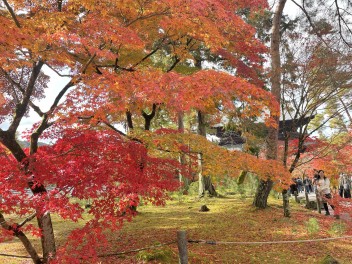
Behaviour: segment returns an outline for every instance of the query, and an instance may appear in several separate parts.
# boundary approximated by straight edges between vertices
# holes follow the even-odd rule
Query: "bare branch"
[[[329,46],[327,42],[323,39],[321,35],[316,28],[310,16],[304,6],[304,2],[303,0],[303,4],[302,6],[295,1],[296,0],[291,0],[296,6],[300,8],[305,15],[310,25],[315,33],[321,40],[326,46]]]
[[[352,32],[350,28],[348,27],[346,22],[340,12],[340,8],[338,4],[337,0],[334,1],[336,7],[336,11],[338,16],[339,34],[340,34],[341,38],[345,44],[349,47],[351,47],[351,44],[348,42],[347,41],[344,37],[342,33],[342,28],[341,21],[346,25],[347,29],[351,35],[352,33]]]

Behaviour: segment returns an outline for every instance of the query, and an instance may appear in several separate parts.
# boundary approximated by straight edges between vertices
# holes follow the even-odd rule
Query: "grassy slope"
[[[141,206],[138,210],[139,214],[132,223],[127,223],[120,232],[111,235],[112,248],[105,251],[110,252],[119,252],[176,240],[176,230],[187,230],[188,239],[194,239],[225,241],[256,241],[309,239],[347,235],[352,235],[352,227],[349,223],[309,211],[297,204],[292,203],[292,217],[288,219],[282,217],[281,201],[270,198],[271,207],[265,210],[256,210],[251,205],[252,199],[241,199],[237,195],[225,198],[218,198],[208,199],[206,203],[210,209],[209,213],[197,211],[204,202],[185,197],[182,201],[170,201],[166,207]],[[310,263],[318,263],[328,254],[332,255],[342,263],[352,263],[352,239],[309,243],[262,245],[220,245],[192,244],[188,245],[190,263]],[[143,263],[143,260],[157,258],[152,263],[178,263],[177,244],[172,244],[165,247],[133,253],[118,257],[101,258],[102,263]],[[26,254],[18,242],[12,242],[8,244],[0,244],[0,253],[17,254]],[[56,225],[59,245],[68,233],[66,229],[67,224],[62,221]],[[0,263],[22,263],[17,259],[0,257]]]

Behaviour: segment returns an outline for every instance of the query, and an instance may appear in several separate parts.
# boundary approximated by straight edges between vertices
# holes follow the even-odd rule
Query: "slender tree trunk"
[[[282,192],[283,198],[282,197],[283,201],[284,215],[286,217],[290,217],[290,213],[289,198],[288,192],[287,190],[283,190]]]
[[[317,210],[320,215],[321,213],[321,205],[320,194],[319,196],[318,191],[316,191],[316,196]]]
[[[189,179],[183,176],[180,170],[179,175],[179,180],[182,184],[183,182],[183,189],[186,193],[188,191],[189,183]],[[178,130],[183,133],[184,133],[184,129],[183,112],[178,112]],[[186,164],[186,158],[184,153],[181,153],[179,158],[181,166],[187,165]]]
[[[150,130],[151,122],[154,117],[155,117],[157,106],[156,104],[153,104],[151,113],[149,114],[148,114],[144,111],[142,111],[142,116],[144,117],[145,121],[145,130]]]
[[[205,189],[204,176],[202,174],[202,155],[200,152],[198,155],[198,173],[199,185],[198,196],[201,197],[199,198],[204,197],[205,193]]]
[[[201,154],[198,158],[198,164],[200,172],[199,173],[199,197],[203,197],[204,196],[206,191],[208,191],[209,195],[212,196],[217,196],[217,193],[213,184],[212,183],[211,178],[208,176],[204,176],[202,173],[202,168],[201,170],[202,165],[202,161]],[[198,134],[203,136],[206,137],[206,128],[205,115],[200,111],[198,111]]]
[[[286,3],[286,0],[279,0],[276,7],[274,14],[273,20],[271,42],[271,46],[270,50],[272,71],[271,72],[271,92],[276,99],[280,106],[281,90],[281,74],[280,51],[280,24],[282,16],[283,9]],[[279,115],[274,116],[272,115],[278,127],[271,127],[268,129],[267,146],[267,154],[266,152],[267,159],[272,159],[277,160],[278,131],[279,123]],[[267,205],[267,199],[273,184],[272,179],[265,180],[261,180],[258,187],[253,204],[255,206],[259,208],[265,208]]]
[[[286,217],[290,217],[290,211],[288,190],[286,189],[285,188],[282,192],[282,196],[284,215]],[[287,168],[287,164],[289,139],[289,133],[285,130],[285,126],[284,128],[284,149],[283,164],[285,168]],[[285,118],[284,121],[285,123]]]
[[[133,125],[132,114],[130,111],[127,111],[126,114],[126,116],[128,128],[132,130],[133,129]]]

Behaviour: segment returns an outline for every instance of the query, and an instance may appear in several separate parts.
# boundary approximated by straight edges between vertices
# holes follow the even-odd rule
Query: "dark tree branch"
[[[126,114],[127,124],[129,129],[133,129],[133,125],[132,114],[130,111],[127,111]]]
[[[18,224],[17,226],[20,227],[24,226],[27,222],[29,222],[36,217],[37,214],[35,213],[33,214],[25,219],[25,220]]]
[[[17,18],[15,13],[12,8],[8,3],[7,0],[3,0],[4,3],[9,12],[10,12],[11,16],[15,23],[18,28],[21,28],[21,26]]]
[[[126,134],[123,132],[119,130],[109,123],[104,121],[101,123],[103,123],[111,129],[121,135],[125,137],[128,137],[127,134]]]
[[[3,229],[4,228],[5,229],[13,232],[13,235],[20,239],[35,264],[41,264],[42,262],[41,258],[38,256],[37,252],[33,246],[30,241],[26,236],[19,228],[21,226],[15,225],[9,225],[0,211],[0,223]]]
[[[67,90],[76,84],[80,79],[77,79],[77,81],[72,81],[74,80],[69,81],[63,88],[56,97],[51,107],[50,108],[49,112],[52,113],[55,109],[57,106],[59,102],[67,91]]]
[[[166,9],[160,12],[153,13],[146,15],[141,15],[134,19],[126,23],[125,26],[127,27],[140,20],[143,20],[148,19],[153,17],[158,16],[166,15],[170,13],[169,10],[169,8],[166,8]]]
[[[167,71],[168,72],[172,71],[180,61],[180,58],[176,55],[172,58],[174,58],[174,62],[173,63]]]
[[[82,74],[85,74],[87,69],[89,66],[93,61],[96,56],[96,53],[92,55],[84,66],[82,70]]]
[[[71,78],[75,76],[71,75],[68,75],[62,74],[55,69],[47,63],[44,64],[48,67],[58,75],[58,76],[63,77],[70,77]]]
[[[352,31],[347,24],[342,15],[340,12],[340,8],[337,2],[337,0],[334,1],[334,2],[336,9],[336,10],[338,17],[339,30],[339,34],[343,42],[349,47],[351,47],[352,46],[351,43],[348,42],[343,35],[341,21],[346,25],[348,31],[352,34]],[[300,8],[305,15],[310,25],[315,33],[321,40],[326,46],[330,46],[328,44],[321,35],[316,28],[313,22],[304,5],[304,1],[302,2],[303,4],[302,5],[298,4],[295,0],[291,0],[296,6]]]
[[[18,89],[22,94],[23,95],[25,95],[25,90],[21,87],[20,83],[14,81],[11,77],[4,69],[0,68],[1,72],[3,73],[5,77],[12,85],[13,86],[17,87]],[[28,103],[36,113],[38,113],[39,116],[43,116],[44,113],[43,113],[39,107],[34,104],[30,99]],[[17,102],[18,103],[19,103],[19,99],[15,90],[14,91],[14,96]]]
[[[40,73],[43,63],[42,61],[38,61],[34,66],[26,89],[21,103],[17,104],[16,107],[15,114],[12,122],[8,130],[9,132],[10,133],[15,134],[16,131],[27,109],[28,103],[29,105],[30,98],[33,92],[35,87],[35,83]]]
[[[351,30],[344,19],[340,12],[340,8],[338,4],[337,0],[334,1],[336,8],[336,10],[338,17],[339,32],[342,39],[345,44],[349,47],[351,47],[351,43],[347,42],[347,41],[344,37],[342,32],[342,28],[341,21],[346,25],[347,29],[351,35],[352,33],[352,31]]]
[[[64,0],[59,0],[57,1],[58,7],[58,11],[61,12],[62,10],[62,1]]]
[[[143,118],[144,116],[145,122],[145,130],[150,130],[151,120],[155,117],[157,106],[158,105],[154,103],[152,107],[152,112],[149,114],[147,114],[143,109],[142,114]]]

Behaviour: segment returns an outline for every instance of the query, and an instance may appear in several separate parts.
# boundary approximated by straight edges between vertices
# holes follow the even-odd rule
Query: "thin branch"
[[[176,55],[175,54],[174,59],[175,59],[173,63],[167,71],[168,72],[172,71],[180,61],[180,58]]]
[[[32,215],[28,217],[23,221],[16,226],[20,227],[24,226],[27,222],[29,222],[36,217],[36,215],[38,214],[34,213]]]
[[[169,14],[169,8],[166,8],[166,9],[158,13],[153,13],[143,16],[139,16],[133,20],[132,20],[124,25],[126,26],[127,27],[136,22],[140,20],[143,20],[151,18],[157,16],[165,15]]]
[[[343,106],[345,110],[345,112],[347,115],[349,119],[351,125],[352,123],[352,117],[348,109],[348,108],[340,96],[339,99],[339,100]]]
[[[291,0],[296,6],[300,8],[305,15],[309,23],[313,30],[316,34],[321,40],[325,45],[329,47],[328,43],[323,39],[321,35],[316,28],[310,16],[306,10],[303,4],[303,6],[302,6],[295,1],[296,0]],[[304,1],[303,2],[304,4]]]
[[[136,67],[146,60],[160,49],[162,45],[161,44],[156,47],[158,48],[156,48],[144,57],[138,62],[131,66],[130,69],[132,69]]]
[[[33,246],[30,241],[24,233],[20,230],[18,225],[9,225],[6,221],[4,217],[0,211],[0,223],[2,227],[3,228],[10,231],[13,231],[13,235],[20,239],[27,251],[30,255],[34,263],[38,264],[42,262],[37,252]]]
[[[104,121],[101,123],[103,123],[111,129],[121,135],[125,137],[128,137],[127,134],[126,134],[123,132],[119,130],[109,123]]]
[[[8,3],[7,0],[3,0],[4,3],[9,12],[10,12],[11,16],[13,19],[15,23],[18,28],[21,28],[21,26],[17,18],[15,13],[14,12],[12,8]]]
[[[96,53],[94,53],[89,59],[85,65],[84,66],[82,70],[82,73],[85,74],[88,67],[93,61],[96,56]]]
[[[59,93],[56,97],[51,107],[50,108],[49,112],[51,112],[52,113],[57,106],[59,102],[63,96],[67,91],[70,88],[75,85],[75,81],[74,83],[72,80],[68,82],[65,86]]]
[[[22,94],[23,95],[25,95],[25,91],[20,84],[12,79],[11,77],[4,69],[0,68],[1,72],[3,73],[5,77],[12,85],[12,87],[17,87]],[[34,104],[30,99],[28,102],[28,103],[37,114],[42,117],[44,114],[38,106]],[[17,103],[19,103],[19,99],[15,90],[13,89],[15,100],[16,98]]]
[[[348,31],[352,34],[352,32],[350,28],[348,27],[346,22],[340,12],[340,10],[339,6],[337,2],[337,0],[333,1],[335,2],[336,10],[338,16],[339,32],[342,39],[345,44],[349,47],[351,47],[351,44],[347,42],[347,41],[343,36],[342,32],[342,28],[341,21],[346,25]]]
[[[47,63],[44,64],[58,75],[58,76],[63,77],[70,77],[71,78],[75,76],[71,75],[68,75],[62,74],[55,69]]]

